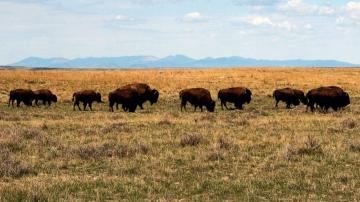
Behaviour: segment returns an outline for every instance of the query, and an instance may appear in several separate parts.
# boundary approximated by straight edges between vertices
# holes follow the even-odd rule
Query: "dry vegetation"
[[[249,69],[187,70],[156,70],[116,71],[62,70],[50,71],[0,70],[0,201],[31,201],[118,200],[123,199],[135,201],[143,199],[154,200],[240,200],[255,201],[264,200],[339,201],[360,200],[360,128],[359,124],[360,104],[360,69],[305,69],[297,68]],[[137,81],[146,82],[160,91],[160,99],[158,105],[150,106],[147,102],[145,109],[131,115],[120,111],[109,113],[107,104],[95,104],[93,112],[72,111],[71,96],[74,91],[82,89],[98,89],[106,100],[108,92],[122,85]],[[318,113],[306,113],[304,105],[287,111],[283,103],[276,110],[271,96],[273,89],[289,86],[307,90],[322,85],[339,85],[351,94],[351,106],[340,112]],[[219,102],[215,113],[180,112],[179,90],[189,87],[202,87],[210,89],[215,100],[218,89],[232,86],[246,86],[253,91],[253,102],[242,111],[220,111]],[[7,108],[8,90],[20,87],[33,89],[48,88],[58,95],[60,102],[51,107],[33,107]]]

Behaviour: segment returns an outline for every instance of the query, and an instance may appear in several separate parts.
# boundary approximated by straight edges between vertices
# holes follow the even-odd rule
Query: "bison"
[[[335,86],[327,86],[325,87],[320,87],[309,91],[306,96],[308,100],[307,110],[309,106],[312,112],[313,111],[315,110],[314,104],[319,106],[321,110],[328,111],[329,108],[331,108],[335,111],[345,107],[350,104],[350,99],[349,94],[339,87]]]
[[[203,88],[192,88],[190,89],[185,89],[180,91],[179,94],[181,101],[181,112],[183,108],[184,108],[186,112],[186,106],[187,102],[190,102],[193,106],[194,104],[194,110],[195,112],[198,106],[199,106],[202,112],[203,110],[203,106],[205,106],[209,112],[214,112],[215,108],[215,101],[212,100],[211,95],[209,91]]]
[[[15,99],[17,103],[17,107],[19,107],[22,101],[25,105],[30,106],[32,106],[32,102],[34,99],[34,93],[32,90],[28,89],[17,89],[10,91],[9,100],[8,106],[10,107],[10,102],[13,107]]]
[[[117,107],[118,110],[118,104],[122,104],[122,107],[124,111],[135,112],[136,109],[139,102],[140,97],[137,90],[133,88],[124,88],[122,89],[118,89],[112,92],[110,92],[108,97],[109,101],[109,105],[110,111],[114,111],[113,107],[115,103]]]
[[[38,107],[38,102],[39,100],[43,102],[43,105],[46,105],[46,103],[50,106],[52,102],[57,102],[57,96],[50,91],[51,90],[45,89],[42,89],[34,91],[35,97],[35,103]]]
[[[288,88],[284,88],[282,89],[278,89],[273,92],[273,98],[274,98],[276,102],[275,107],[278,107],[278,103],[281,101],[285,102],[286,104],[286,108],[290,108],[292,104],[293,105],[296,106],[300,104],[300,102],[306,105],[307,103],[307,99],[305,96],[303,91],[296,89]]]
[[[101,99],[101,94],[92,90],[82,90],[84,91],[75,92],[73,95],[72,101],[74,102],[73,109],[75,112],[75,106],[78,106],[78,109],[81,111],[80,105],[79,107],[80,102],[83,102],[83,107],[84,111],[86,110],[86,106],[89,105],[90,110],[92,111],[92,103],[95,101],[99,103],[103,103],[103,101]]]
[[[131,88],[137,91],[139,97],[137,103],[140,108],[143,109],[143,104],[147,101],[149,101],[152,106],[155,103],[157,103],[159,95],[159,91],[155,89],[151,89],[149,85],[144,83],[132,83],[134,84],[129,84],[122,87],[116,90],[127,89]]]
[[[218,92],[218,98],[221,102],[221,107],[223,111],[223,107],[224,105],[226,109],[230,109],[227,106],[227,102],[234,103],[236,109],[243,109],[243,104],[245,103],[249,104],[251,100],[251,97],[252,93],[249,89],[242,87],[232,87],[234,88],[223,89]]]

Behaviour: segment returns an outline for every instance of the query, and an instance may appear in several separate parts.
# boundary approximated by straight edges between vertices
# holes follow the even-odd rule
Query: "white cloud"
[[[313,26],[311,24],[307,24],[303,27],[305,27],[305,29],[309,30],[313,29]]]
[[[200,22],[205,20],[205,18],[198,12],[192,12],[185,14],[183,17],[183,21],[188,22]]]
[[[347,11],[352,12],[360,12],[360,2],[351,1],[347,3],[345,8],[346,8]]]
[[[334,8],[328,7],[319,7],[318,9],[318,13],[322,15],[329,15],[334,14],[336,10]]]
[[[126,22],[132,21],[136,20],[133,18],[127,17],[129,16],[118,14],[120,15],[116,15],[114,19],[117,21]]]
[[[289,30],[289,31],[292,30],[296,29],[296,25],[286,20],[280,21],[274,21],[267,17],[261,16],[248,16],[244,17],[236,18],[239,19],[241,21],[254,26],[267,26],[284,29]]]
[[[278,8],[281,10],[288,11],[294,11],[303,14],[312,13],[317,10],[317,6],[313,5],[310,5],[306,4],[300,0],[289,0],[289,1],[278,4]]]
[[[351,1],[347,3],[345,7],[345,11],[349,17],[355,20],[359,20],[360,18],[360,2]]]
[[[245,22],[252,25],[256,26],[265,25],[272,25],[273,23],[268,17],[256,16],[249,16],[247,17],[242,17],[241,19]]]
[[[310,4],[306,3],[301,0],[288,0],[288,1],[280,3],[277,6],[280,10],[288,12],[295,12],[303,15],[310,14],[329,15],[331,15],[335,13],[336,11],[334,8],[326,6],[321,6],[314,4]]]

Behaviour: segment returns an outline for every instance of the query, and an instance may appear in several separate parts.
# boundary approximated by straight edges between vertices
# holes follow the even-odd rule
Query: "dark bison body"
[[[79,107],[80,102],[83,102],[83,109],[86,110],[86,106],[89,105],[90,110],[92,110],[92,103],[95,102],[102,103],[101,98],[101,94],[92,90],[85,90],[83,91],[76,92],[73,94],[73,98],[72,100],[74,101],[73,110],[75,110],[75,106],[78,106],[78,109],[81,111],[80,105]]]
[[[215,108],[215,101],[212,100],[210,92],[208,90],[201,88],[192,88],[190,89],[185,89],[181,91],[180,91],[179,95],[181,100],[181,112],[183,108],[184,108],[186,112],[186,106],[187,102],[190,102],[193,106],[194,104],[194,111],[196,111],[197,107],[200,107],[201,111],[203,111],[203,106],[205,106],[209,112],[214,112]]]
[[[226,109],[230,109],[227,106],[227,102],[234,103],[236,109],[243,109],[243,104],[245,103],[249,104],[251,100],[251,97],[252,93],[249,89],[242,87],[235,87],[233,88],[223,89],[218,92],[218,99],[220,99],[221,103],[222,110],[224,105]]]
[[[30,106],[32,106],[32,102],[34,99],[34,93],[32,90],[28,89],[17,89],[10,91],[9,100],[8,106],[10,106],[10,102],[13,107],[15,99],[17,103],[17,107],[19,107],[22,101],[25,105]]]
[[[286,103],[286,107],[289,108],[293,105],[296,106],[300,104],[300,102],[306,105],[307,103],[307,99],[305,96],[303,91],[296,89],[288,88],[284,88],[282,89],[278,89],[273,92],[273,96],[276,102],[275,108],[276,107],[278,107],[278,103],[281,101],[285,102]]]
[[[307,108],[310,107],[311,111],[314,111],[315,107],[313,106],[317,105],[319,106],[321,110],[327,111],[330,107],[331,108],[335,111],[345,107],[350,104],[350,99],[349,94],[339,87],[335,86],[329,86],[325,87],[322,87],[310,90],[307,94],[306,96],[308,100],[308,104]]]
[[[147,101],[149,101],[151,105],[152,105],[158,101],[159,94],[158,90],[154,89],[151,89],[149,85],[144,83],[132,83],[134,84],[129,84],[122,87],[116,90],[127,89],[131,89],[135,90],[138,94],[139,98],[138,96],[137,102],[139,103],[137,103],[140,108],[143,109],[143,104]]]
[[[115,103],[117,108],[118,110],[118,104],[122,104],[122,107],[124,111],[135,112],[136,109],[139,102],[140,97],[136,89],[132,88],[124,88],[122,89],[118,89],[112,92],[110,92],[108,97],[109,101],[109,105],[110,111],[114,111],[113,107]]]
[[[35,94],[34,100],[35,98],[35,103],[38,107],[38,102],[39,100],[43,102],[43,105],[46,105],[46,103],[50,106],[52,102],[57,102],[57,96],[50,91],[51,90],[45,89],[42,89],[34,91],[34,96]]]

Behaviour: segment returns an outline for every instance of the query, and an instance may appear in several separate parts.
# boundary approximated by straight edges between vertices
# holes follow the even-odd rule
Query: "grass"
[[[360,200],[360,144],[359,140],[360,88],[360,69],[317,69],[285,68],[244,69],[180,70],[154,70],[120,71],[60,70],[52,71],[0,70],[0,201],[44,201],[145,200],[206,200],[255,201],[264,200],[339,201]],[[80,112],[72,110],[71,97],[74,91],[88,88],[100,91],[107,102],[107,93],[125,84],[138,81],[146,82],[160,91],[159,103],[155,105],[146,104],[144,109],[131,114],[120,111],[109,113],[107,104],[94,104],[95,111]],[[277,110],[271,96],[273,89],[289,86],[307,90],[322,85],[339,85],[350,93],[352,105],[341,112],[315,113],[305,112],[305,105],[287,110],[283,102]],[[204,87],[210,89],[214,100],[219,89],[231,86],[246,86],[253,91],[253,101],[241,111],[222,111],[217,101],[216,113],[186,112],[181,113],[178,92],[186,87]],[[9,89],[20,88],[48,88],[58,95],[60,102],[51,107],[7,107]]]

